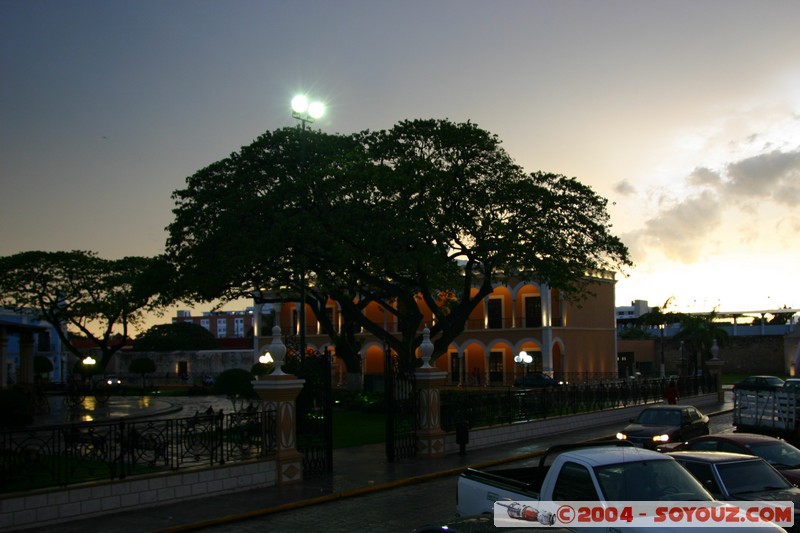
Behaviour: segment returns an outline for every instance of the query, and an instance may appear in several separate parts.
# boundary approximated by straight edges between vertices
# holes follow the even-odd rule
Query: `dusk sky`
[[[800,4],[797,0],[613,1],[365,1],[0,0],[0,178],[1,256],[28,250],[92,250],[107,258],[162,253],[173,209],[172,191],[184,187],[186,177],[248,144],[265,131],[294,125],[288,102],[300,90],[327,103],[328,113],[314,126],[333,134],[387,128],[404,119],[437,118],[473,122],[499,136],[510,155],[528,171],[547,171],[578,178],[608,200],[614,232],[628,245],[637,266],[617,286],[618,306],[639,298],[658,306],[674,296],[670,310],[689,311],[768,309],[800,305]]]

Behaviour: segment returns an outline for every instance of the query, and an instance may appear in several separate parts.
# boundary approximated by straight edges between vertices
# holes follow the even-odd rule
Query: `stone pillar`
[[[722,388],[721,372],[721,368],[724,363],[724,361],[718,358],[719,352],[719,347],[715,338],[711,348],[712,358],[705,362],[706,367],[714,379],[716,384],[716,388],[719,402],[724,402],[724,392]]]
[[[19,377],[20,383],[27,384],[34,384],[34,378],[33,362],[34,354],[34,339],[33,332],[29,331],[20,332],[19,339],[19,348],[20,366]]]
[[[297,424],[296,399],[302,389],[305,380],[299,379],[292,375],[283,373],[281,369],[286,348],[281,339],[280,326],[275,326],[272,331],[274,337],[268,349],[274,360],[275,369],[272,374],[264,376],[259,380],[253,382],[254,389],[264,404],[265,410],[275,412],[276,434],[277,485],[282,485],[302,481],[303,477],[303,456],[296,448],[296,432]]]
[[[448,373],[434,368],[418,368],[415,374],[418,392],[418,421],[419,427],[417,439],[418,447],[418,452],[420,456],[432,457],[444,455],[445,451],[445,440],[446,434],[440,427],[440,388],[445,385]]]
[[[0,389],[5,389],[8,385],[8,378],[7,373],[8,363],[6,359],[6,356],[8,344],[8,337],[5,326],[0,326]]]
[[[430,331],[426,326],[423,330],[423,338],[420,349],[424,366],[416,370],[415,375],[418,393],[418,423],[419,427],[417,439],[418,453],[422,456],[432,457],[444,455],[445,451],[445,433],[440,426],[440,388],[445,385],[448,373],[430,365],[429,360],[435,347],[430,339]]]

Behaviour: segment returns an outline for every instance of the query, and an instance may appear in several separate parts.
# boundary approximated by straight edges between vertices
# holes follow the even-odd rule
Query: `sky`
[[[288,102],[298,91],[325,102],[328,112],[314,126],[331,134],[386,129],[404,119],[431,118],[470,121],[497,135],[510,155],[528,171],[552,172],[576,178],[607,199],[613,232],[627,244],[636,266],[616,283],[617,306],[641,300],[676,311],[747,310],[800,306],[800,3],[795,0],[614,1],[462,0],[358,0],[281,2],[272,0],[0,0],[0,254],[7,255],[29,250],[91,250],[108,259],[162,253],[174,205],[171,195],[195,172],[251,143],[262,132],[294,125]]]

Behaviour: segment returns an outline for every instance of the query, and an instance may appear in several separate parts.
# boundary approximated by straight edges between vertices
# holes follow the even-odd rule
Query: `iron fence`
[[[276,424],[274,411],[252,410],[229,414],[218,413],[200,414],[183,418],[130,421],[123,419],[113,422],[87,422],[75,424],[0,431],[0,493],[69,485],[89,481],[121,479],[130,476],[172,471],[265,457],[276,452]]]
[[[670,380],[664,379],[639,379],[589,383],[573,384],[537,389],[507,388],[501,390],[497,388],[450,390],[441,391],[441,428],[446,431],[453,431],[460,425],[475,428],[517,423],[552,417],[658,402],[665,398],[665,389]],[[685,377],[675,380],[680,398],[716,391],[716,381],[712,375],[704,377]]]

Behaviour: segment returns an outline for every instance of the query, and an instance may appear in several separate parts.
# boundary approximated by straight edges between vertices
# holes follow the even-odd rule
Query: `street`
[[[383,533],[407,533],[426,524],[444,522],[454,517],[457,477],[453,476],[366,495],[274,514],[268,516],[207,528],[203,531],[226,532],[252,532],[289,533],[318,531],[322,528],[329,533],[349,533],[355,531],[379,531]],[[731,412],[711,418],[711,433],[733,432]],[[529,460],[510,463],[506,466],[526,466],[538,460]]]

